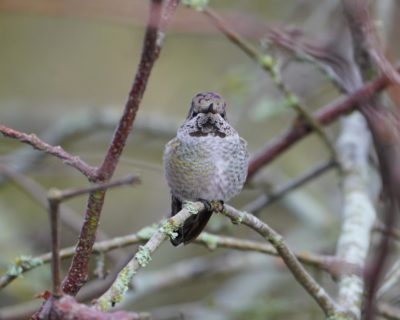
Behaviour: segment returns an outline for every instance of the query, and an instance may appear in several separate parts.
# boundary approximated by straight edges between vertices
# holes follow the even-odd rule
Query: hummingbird
[[[171,217],[182,209],[182,203],[186,201],[202,201],[205,205],[205,209],[189,217],[177,232],[177,236],[170,240],[175,247],[182,243],[187,244],[195,239],[205,227],[213,212],[210,203],[217,200],[221,205],[242,191],[247,175],[248,161],[249,155],[247,149],[247,143],[228,122],[226,114],[226,102],[220,95],[214,92],[203,92],[197,94],[193,97],[187,117],[178,130],[175,138],[168,142],[165,148],[163,159],[166,179],[170,189],[172,198],[171,205]]]

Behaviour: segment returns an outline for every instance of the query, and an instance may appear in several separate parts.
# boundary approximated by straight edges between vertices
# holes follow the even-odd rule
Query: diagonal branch
[[[244,41],[239,34],[234,31],[217,13],[208,7],[205,7],[202,11],[209,19],[230,41],[236,45],[252,59],[254,60],[268,73],[278,89],[287,100],[287,104],[297,112],[301,119],[305,121],[320,137],[325,143],[335,159],[336,159],[336,151],[329,138],[320,124],[300,101],[297,95],[290,90],[283,81],[279,73],[278,61],[269,55],[263,55],[259,54],[257,49]]]
[[[329,160],[310,169],[304,173],[300,176],[286,183],[281,186],[273,187],[272,191],[262,195],[257,198],[246,205],[243,209],[243,211],[250,212],[253,214],[257,215],[257,213],[265,207],[281,199],[286,195],[292,191],[315,179],[335,166],[336,162]]]
[[[96,180],[99,182],[108,181],[112,177],[117,165],[132,127],[152,69],[159,55],[163,43],[164,29],[171,18],[173,12],[179,1],[177,0],[166,0],[166,9],[162,15],[162,7],[163,1],[159,0],[152,0],[150,4],[150,12],[146,32],[144,37],[142,53],[134,81],[125,106],[123,114],[118,124],[104,160],[97,172]],[[85,215],[85,219],[76,248],[76,253],[74,256],[67,275],[62,284],[64,292],[71,295],[75,295],[84,284],[86,280],[89,260],[94,242],[101,212],[105,198],[106,191],[102,190],[91,192],[88,199],[87,208]]]
[[[324,312],[327,317],[339,316],[341,311],[334,301],[329,295],[310,275],[304,268],[293,253],[285,243],[281,235],[280,235],[266,224],[254,216],[248,213],[239,211],[232,207],[225,205],[225,210],[221,213],[223,214],[231,219],[234,224],[243,224],[254,230],[269,241],[274,247],[289,269],[297,280],[316,301]]]
[[[111,288],[98,299],[95,306],[103,311],[107,311],[109,308],[122,300],[135,273],[141,268],[146,266],[151,260],[151,256],[168,237],[174,237],[174,231],[182,225],[192,214],[196,214],[204,208],[204,203],[199,202],[189,204],[175,215],[167,220],[168,221],[161,225],[144,246],[140,246],[138,251],[133,258],[119,273]]]
[[[96,168],[91,166],[87,164],[78,157],[70,154],[63,149],[59,146],[52,146],[46,143],[40,139],[34,134],[28,134],[12,129],[0,124],[0,132],[6,137],[16,139],[22,142],[30,145],[34,148],[38,150],[54,156],[62,160],[66,164],[76,169],[86,176],[90,180],[94,180],[96,176]]]
[[[381,76],[367,83],[349,95],[338,98],[337,100],[321,108],[314,114],[314,118],[318,120],[323,125],[327,125],[338,119],[341,116],[353,110],[360,102],[368,100],[373,96],[387,87],[389,83],[385,76]],[[287,149],[311,132],[311,128],[303,121],[299,121],[286,131],[267,144],[252,157],[249,164],[248,175],[248,180],[264,166],[269,163]]]

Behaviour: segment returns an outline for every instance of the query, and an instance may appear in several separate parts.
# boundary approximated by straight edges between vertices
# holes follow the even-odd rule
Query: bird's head
[[[224,99],[217,93],[213,92],[203,92],[195,95],[192,100],[191,105],[187,119],[192,119],[200,114],[208,115],[206,114],[215,115],[220,115],[224,119],[226,119],[226,103]]]

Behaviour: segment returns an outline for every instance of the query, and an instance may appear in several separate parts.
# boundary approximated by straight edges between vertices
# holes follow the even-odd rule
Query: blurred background
[[[0,123],[28,133],[34,133],[51,144],[60,144],[69,152],[94,165],[100,164],[128,94],[139,58],[148,10],[148,1],[136,0],[52,0],[0,0]],[[270,78],[258,65],[231,43],[200,13],[180,6],[168,31],[164,47],[153,71],[130,138],[115,176],[120,177],[133,173],[141,175],[142,184],[134,189],[125,187],[109,191],[102,215],[100,228],[109,238],[135,232],[169,215],[170,195],[162,171],[162,155],[165,143],[171,139],[186,116],[192,95],[201,91],[218,91],[228,100],[228,119],[249,143],[249,152],[253,153],[291,124],[296,115],[286,105]],[[323,315],[278,259],[258,253],[236,252],[226,249],[211,250],[195,245],[175,248],[166,242],[156,253],[151,264],[137,274],[135,289],[123,307],[130,310],[151,312],[157,319],[210,319],[320,319]],[[210,2],[210,6],[223,16],[247,41],[280,59],[283,79],[312,112],[340,95],[334,86],[314,65],[301,62],[265,43],[265,35],[271,26],[298,27],[308,38],[321,43],[346,43],[339,0],[248,1],[219,0]],[[340,224],[340,202],[337,172],[333,169],[319,178],[258,213],[260,217],[284,236],[293,249],[330,254],[335,252],[335,243]],[[50,251],[48,213],[25,188],[2,177],[0,181],[0,272],[4,274],[9,263],[21,255],[35,256]],[[329,151],[315,135],[310,135],[262,170],[253,183],[230,203],[240,209],[274,186],[279,186],[309,169],[329,159]],[[32,188],[43,195],[50,187],[67,188],[88,186],[86,179],[57,159],[46,156],[30,165],[30,147],[21,147],[21,143],[0,136],[0,163],[12,167],[29,166],[25,169],[26,179],[37,184]],[[50,288],[50,266],[46,265],[24,275],[0,292],[0,312],[20,303],[31,302],[34,295]],[[393,41],[400,30],[394,22],[399,17],[400,5],[396,0],[371,2],[379,32],[390,56],[399,56],[399,42]],[[233,225],[223,217],[214,216],[208,227],[208,231],[256,240],[261,240],[255,233],[243,227]],[[156,286],[166,274],[193,271],[198,266],[204,266],[204,270],[160,288]],[[79,223],[85,209],[86,197],[80,197],[66,203]],[[71,225],[62,225],[62,246],[75,245],[78,231]],[[317,270],[309,269],[323,285],[334,290],[333,279]],[[115,251],[120,262],[135,253],[134,246]],[[335,140],[339,126],[333,125],[326,129],[330,137]],[[115,261],[107,259],[105,264],[110,272],[115,272]]]

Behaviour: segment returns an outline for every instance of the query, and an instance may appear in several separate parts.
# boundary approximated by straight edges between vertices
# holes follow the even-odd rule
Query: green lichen
[[[184,206],[189,213],[194,215],[198,213],[199,209],[196,206],[194,202],[192,202],[186,201],[185,203],[184,201]]]
[[[200,240],[204,242],[210,250],[214,250],[217,248],[218,244],[218,237],[205,232],[202,232],[200,236]]]
[[[138,237],[143,240],[147,240],[151,238],[152,235],[156,232],[157,226],[155,225],[150,225],[152,226],[147,226],[138,231],[137,234]]]
[[[238,225],[242,223],[244,218],[244,213],[240,212],[236,218],[232,218],[231,220],[233,224]]]
[[[50,201],[60,201],[62,197],[62,191],[56,188],[50,188],[52,189],[48,190],[47,196]]]
[[[34,268],[43,264],[43,260],[38,258],[33,258],[29,256],[21,256],[17,258],[16,258],[13,264],[9,266],[8,270],[7,270],[6,274],[13,277],[17,277],[21,275],[24,272]]]
[[[287,105],[290,107],[294,107],[299,105],[299,101],[298,97],[294,94],[290,92],[291,93],[288,93],[286,98],[287,102]]]
[[[262,55],[264,56],[260,56],[258,60],[260,65],[266,70],[267,70],[275,84],[279,85],[278,86],[282,85],[282,82],[279,75],[279,66],[277,60],[273,57],[269,55]]]
[[[151,253],[149,249],[147,247],[143,246],[139,246],[138,251],[135,255],[135,257],[141,267],[146,267],[151,260]]]
[[[268,69],[271,70],[275,67],[276,63],[276,61],[272,56],[268,55],[264,55],[259,58],[259,62],[263,67]]]
[[[99,298],[96,302],[96,303],[101,311],[105,312],[109,310],[109,304],[108,300],[103,298]]]
[[[113,306],[117,303],[121,302],[123,298],[125,293],[127,292],[129,288],[129,284],[133,277],[135,273],[131,266],[129,265],[128,265],[120,272],[117,279],[114,283],[111,289],[111,302]]]
[[[200,11],[204,10],[207,6],[208,4],[208,0],[182,0],[182,4],[189,7],[194,9],[198,11]]]
[[[172,220],[168,220],[164,222],[161,228],[161,231],[171,238],[171,239],[175,239],[178,235],[179,234],[175,232],[176,227],[172,222]]]
[[[267,240],[268,241],[275,246],[281,246],[283,243],[283,237],[280,235],[275,234],[271,234],[265,237]]]

